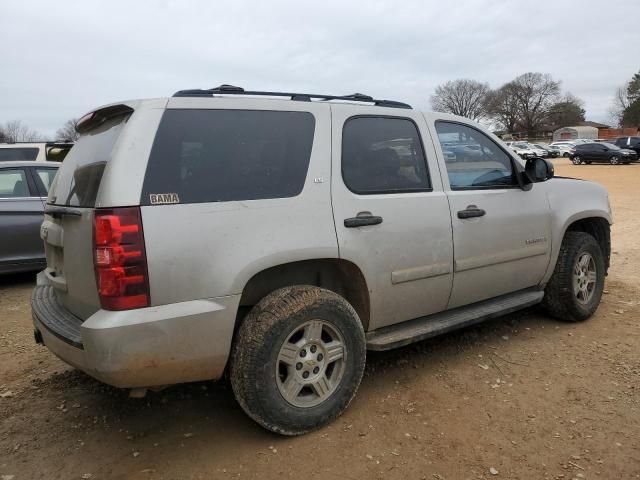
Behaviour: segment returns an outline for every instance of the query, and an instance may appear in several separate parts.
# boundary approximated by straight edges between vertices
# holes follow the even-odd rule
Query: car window
[[[143,205],[162,203],[195,203],[265,199],[293,197],[301,193],[304,186],[310,160],[315,128],[315,118],[310,112],[235,110],[192,110],[172,109],[165,112],[156,135],[147,168],[141,201]]]
[[[342,159],[342,174],[345,185],[354,193],[363,194],[415,192],[429,190],[430,184],[421,139],[416,125],[410,119],[386,117],[355,117],[347,120],[343,128]]]
[[[119,115],[105,121],[95,128],[81,135],[74,147],[70,150],[60,168],[60,175],[55,176],[55,180],[51,187],[51,194],[49,200],[52,204],[82,207],[94,207],[105,167],[111,156],[112,151],[121,133],[128,118],[128,115]]]
[[[27,182],[26,175],[24,169],[2,169],[0,172],[0,198],[17,198],[30,196],[29,188]]]
[[[0,148],[0,161],[31,161],[36,160],[37,156],[39,152],[39,148],[35,147],[16,147],[14,148]]]
[[[44,188],[44,195],[48,194],[49,189],[58,170],[54,168],[34,168]]]
[[[486,135],[478,130],[462,124],[445,121],[436,121],[436,127],[437,135],[443,151],[447,150],[454,154],[450,157],[445,154],[445,161],[451,189],[464,189],[505,187],[517,185],[513,170],[511,157]]]

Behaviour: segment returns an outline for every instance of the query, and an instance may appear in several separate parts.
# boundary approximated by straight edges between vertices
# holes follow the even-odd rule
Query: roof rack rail
[[[359,93],[339,96],[335,95],[301,93],[279,92],[255,91],[247,91],[240,87],[224,84],[218,87],[207,89],[197,89],[181,90],[175,93],[172,97],[205,97],[217,94],[232,95],[263,96],[288,97],[292,100],[297,101],[310,101],[313,99],[317,99],[326,101],[331,100],[339,100],[372,103],[377,106],[411,109],[413,108],[406,103],[390,100],[373,99],[373,97]]]

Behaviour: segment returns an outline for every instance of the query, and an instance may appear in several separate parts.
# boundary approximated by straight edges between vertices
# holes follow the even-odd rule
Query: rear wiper
[[[82,211],[73,208],[62,206],[57,206],[48,204],[45,208],[44,213],[51,216],[55,218],[59,218],[63,216],[82,216]]]

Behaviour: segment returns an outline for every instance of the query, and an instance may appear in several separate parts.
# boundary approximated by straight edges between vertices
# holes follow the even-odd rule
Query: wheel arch
[[[242,290],[236,321],[236,330],[250,309],[264,297],[279,288],[296,285],[311,285],[327,289],[340,295],[348,301],[358,314],[366,333],[368,329],[370,316],[370,301],[368,287],[363,273],[357,265],[347,260],[336,258],[323,258],[290,262],[276,265],[266,268],[255,274],[247,281]]]
[[[593,236],[598,243],[605,257],[605,274],[607,273],[610,265],[611,247],[610,228],[610,224],[608,219],[602,216],[591,216],[589,217],[581,218],[574,221],[568,225],[563,234],[563,239],[567,232],[576,231],[587,233]]]

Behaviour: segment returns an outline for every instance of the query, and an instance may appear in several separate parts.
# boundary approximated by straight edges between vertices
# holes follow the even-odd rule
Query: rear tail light
[[[106,310],[123,310],[147,307],[150,302],[147,265],[140,209],[136,207],[124,207],[126,208],[101,209],[95,210],[94,236],[94,262],[98,291],[102,308]]]

